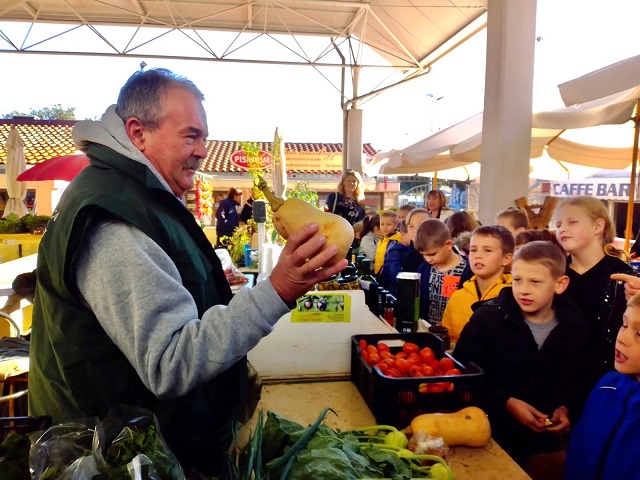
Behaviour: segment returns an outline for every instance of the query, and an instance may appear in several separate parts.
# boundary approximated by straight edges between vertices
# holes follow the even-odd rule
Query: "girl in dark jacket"
[[[606,209],[601,201],[592,197],[576,197],[564,200],[560,203],[556,212],[556,236],[561,245],[568,254],[566,273],[570,280],[566,293],[581,307],[585,318],[595,333],[595,357],[599,360],[592,380],[594,384],[605,372],[613,370],[614,346],[617,333],[622,323],[622,316],[626,307],[626,302],[623,282],[611,280],[610,276],[617,273],[632,274],[633,270],[628,264],[625,252],[615,247],[612,243],[615,237],[615,229]]]

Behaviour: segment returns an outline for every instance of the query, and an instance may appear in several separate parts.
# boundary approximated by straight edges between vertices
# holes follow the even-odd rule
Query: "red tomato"
[[[395,368],[396,361],[394,357],[389,358],[383,359],[383,363],[386,363],[389,367],[390,368]]]
[[[374,354],[378,354],[378,350],[377,350],[376,346],[372,345],[367,345],[366,349],[369,354],[370,355]]]
[[[399,358],[407,358],[408,354],[406,352],[402,351],[399,352],[395,354],[396,359]]]
[[[448,382],[438,382],[433,384],[434,388],[435,388],[439,389],[436,391],[441,392],[445,392],[449,391],[450,385],[452,385]]]
[[[389,352],[390,350],[389,346],[387,344],[383,343],[379,343],[377,349],[378,347],[378,351],[383,352],[381,351],[385,351]]]
[[[398,369],[394,368],[389,368],[386,373],[387,376],[392,377],[401,377],[402,375],[400,371]]]
[[[406,360],[409,366],[410,367],[414,366],[418,366],[420,364],[415,359],[411,358],[407,358]]]
[[[381,362],[377,364],[376,365],[382,374],[386,374],[389,368],[388,364],[384,363],[385,362]]]
[[[423,376],[428,377],[433,376],[435,372],[431,366],[422,364],[424,365],[421,366],[421,372]]]
[[[444,392],[444,389],[442,385],[440,384],[444,382],[440,382],[440,383],[429,384],[427,388],[429,393],[439,393]]]
[[[380,356],[376,353],[372,353],[374,354],[369,354],[369,359],[368,364],[371,366],[373,366],[381,362]]]
[[[426,383],[420,383],[418,389],[419,393],[425,394],[428,393],[428,387]]]
[[[421,349],[419,353],[421,359],[424,364],[429,364],[435,359],[435,355],[434,351],[430,348],[428,347],[424,347],[426,348]]]
[[[367,344],[366,340],[362,339],[358,342],[360,348],[362,349],[366,349],[367,345]]]
[[[461,371],[460,370],[456,368],[453,368],[447,371],[446,370],[445,376],[452,376],[461,375]]]
[[[417,365],[418,364],[421,364],[422,362],[418,353],[413,352],[408,355],[407,359],[411,359],[415,361]]]
[[[385,359],[394,358],[393,354],[392,354],[388,351],[384,350],[380,350],[379,353],[380,357],[384,360]]]
[[[440,368],[440,363],[438,360],[434,359],[428,364],[433,368],[434,372],[437,372]]]
[[[450,358],[445,356],[441,359],[440,360],[440,369],[444,372],[446,372],[454,368],[455,368],[455,364],[453,360]]]
[[[421,369],[419,365],[412,365],[409,370],[409,375],[412,377],[422,376]]]
[[[361,349],[360,353],[364,361],[367,363],[369,362],[369,356],[368,352],[364,349]]]
[[[410,368],[410,365],[407,359],[401,358],[397,358],[396,361],[396,367],[400,372],[405,373],[403,372],[408,372]]]
[[[408,354],[413,353],[417,353],[420,349],[418,345],[414,343],[409,342],[405,342],[403,346],[403,351],[407,353]]]

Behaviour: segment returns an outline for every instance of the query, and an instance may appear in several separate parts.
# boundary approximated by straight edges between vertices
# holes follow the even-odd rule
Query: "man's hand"
[[[640,292],[640,278],[632,275],[624,274],[612,274],[610,277],[612,280],[625,282],[625,298],[628,300],[636,294]]]
[[[545,430],[545,421],[549,416],[540,412],[532,406],[522,400],[511,397],[506,404],[507,411],[521,424],[535,432],[541,432]]]
[[[546,430],[551,432],[562,433],[568,431],[570,427],[570,423],[568,415],[568,410],[565,406],[560,406],[554,410],[553,414],[550,420],[551,424],[547,426]]]
[[[348,261],[344,259],[331,266],[326,265],[337,254],[337,248],[332,246],[321,252],[320,251],[326,241],[325,237],[318,234],[319,226],[311,222],[295,232],[289,237],[276,265],[270,276],[270,280],[275,290],[286,303],[291,304],[298,298],[314,287],[314,285],[325,280],[346,268]]]

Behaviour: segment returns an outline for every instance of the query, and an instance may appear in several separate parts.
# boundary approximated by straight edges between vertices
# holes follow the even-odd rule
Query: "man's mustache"
[[[200,168],[202,160],[197,158],[193,158],[195,159],[190,159],[184,164],[183,169],[192,169],[197,170]]]

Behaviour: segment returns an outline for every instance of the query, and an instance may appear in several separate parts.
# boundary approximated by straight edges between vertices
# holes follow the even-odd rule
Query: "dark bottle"
[[[364,292],[365,298],[365,302],[370,310],[377,316],[379,315],[379,303],[378,295],[379,287],[375,278],[371,275],[370,266],[371,261],[367,258],[363,258],[360,263],[361,267],[361,275],[359,275],[358,280],[361,288]]]
[[[357,273],[357,275],[360,276],[363,274],[362,269],[362,260],[366,259],[365,255],[361,254],[357,254],[355,262]]]
[[[397,290],[397,298],[395,311],[396,317],[396,330],[401,333],[416,333],[418,324],[420,309],[420,282],[421,274],[413,272],[400,272],[397,276],[398,287]]]
[[[385,295],[385,299],[383,311],[383,317],[386,322],[393,327],[395,327],[395,298],[392,294],[388,293]]]

